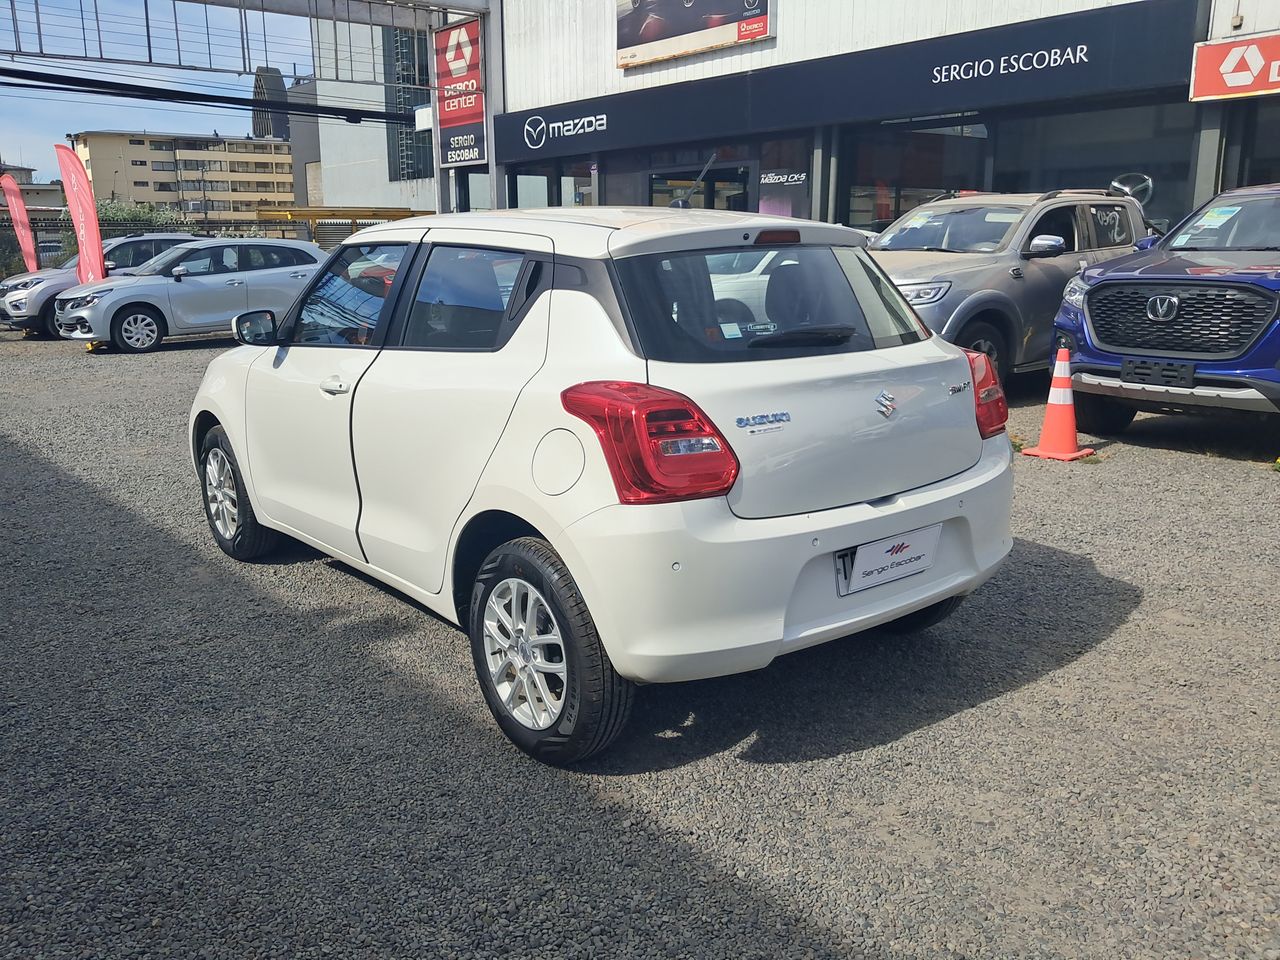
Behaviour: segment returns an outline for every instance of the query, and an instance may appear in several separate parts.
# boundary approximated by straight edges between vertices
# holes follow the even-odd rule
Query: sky
[[[239,71],[266,63],[281,68],[285,74],[310,72],[311,47],[306,19],[269,14],[248,16],[248,55],[242,49],[237,10],[161,0],[125,0],[39,0],[44,51],[70,57],[100,56],[115,60],[146,60],[146,36],[149,28],[153,59],[166,63]],[[0,159],[36,168],[36,181],[59,178],[53,147],[70,133],[96,129],[145,129],[165,132],[247,134],[250,130],[250,111],[157,103],[56,91],[35,91],[0,86]],[[121,63],[38,57],[32,0],[17,0],[16,4],[0,3],[0,65],[39,71],[60,76],[94,76],[171,89],[180,88],[241,96],[252,94],[252,77],[231,72],[164,68]],[[18,10],[16,30],[12,9]]]

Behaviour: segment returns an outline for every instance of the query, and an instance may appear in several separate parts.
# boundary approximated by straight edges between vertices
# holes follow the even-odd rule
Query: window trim
[[[397,307],[390,323],[385,348],[389,350],[440,354],[463,353],[496,353],[504,348],[543,293],[552,288],[556,258],[548,253],[512,246],[449,241],[436,243],[424,242],[420,245],[423,251],[420,263],[413,264],[412,291]],[[403,340],[408,328],[408,319],[416,300],[418,291],[432,252],[437,248],[449,248],[519,254],[524,257],[499,325],[499,333],[493,347],[433,347],[406,345]],[[527,280],[535,262],[544,264],[534,290],[518,302],[515,294],[516,289]]]
[[[415,272],[425,244],[416,241],[398,240],[379,241],[375,238],[365,243],[342,243],[335,247],[325,259],[317,262],[315,272],[284,316],[279,328],[277,347],[284,349],[301,348],[379,350],[383,348],[389,330],[392,326],[407,277]],[[303,305],[327,275],[330,267],[341,255],[343,251],[354,246],[403,246],[407,250],[375,324],[373,333],[368,344],[334,343],[299,343],[292,340]]]

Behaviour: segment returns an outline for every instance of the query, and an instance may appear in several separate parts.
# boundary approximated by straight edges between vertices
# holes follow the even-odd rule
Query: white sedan
[[[764,667],[777,656],[881,625],[915,631],[940,619],[995,572],[1009,550],[1012,483],[1005,398],[989,361],[930,334],[847,227],[713,211],[587,208],[428,217],[372,227],[351,237],[287,313],[249,312],[235,321],[240,347],[212,361],[190,410],[190,442],[211,534],[226,554],[245,561],[267,554],[284,535],[296,538],[409,595],[467,632],[481,692],[501,729],[519,748],[547,763],[568,764],[606,748],[625,722],[637,684],[706,678]],[[736,270],[759,295],[740,301],[751,316],[727,320],[718,301]],[[752,273],[765,259],[776,264],[765,278]]]
[[[309,242],[268,239],[207,239],[176,245],[125,276],[117,276],[65,290],[56,298],[55,319],[62,337],[75,340],[112,342],[121,351],[139,353],[154,350],[167,336],[230,333],[232,317],[250,310],[286,311],[326,256],[320,248]]]

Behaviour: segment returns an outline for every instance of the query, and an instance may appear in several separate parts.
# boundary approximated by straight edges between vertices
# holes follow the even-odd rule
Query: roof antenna
[[[703,181],[708,171],[717,158],[717,152],[713,151],[698,177],[685,193],[683,197],[673,199],[670,203],[668,207],[680,209],[691,209],[691,204],[689,199],[693,193]]]

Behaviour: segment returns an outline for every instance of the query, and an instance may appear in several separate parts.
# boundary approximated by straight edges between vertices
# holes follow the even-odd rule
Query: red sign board
[[[26,267],[33,272],[39,269],[36,247],[31,229],[28,215],[19,185],[11,175],[6,174],[0,177],[0,185],[7,204],[11,221],[16,234]]]
[[[56,144],[55,149],[58,160],[68,207],[78,244],[77,277],[82,284],[105,279],[104,256],[95,200],[90,182],[82,162],[72,149],[66,145]]]
[[[1198,44],[1195,48],[1190,97],[1192,101],[1223,99],[1280,93],[1280,33],[1269,33]]]
[[[440,166],[444,168],[487,164],[480,20],[474,19],[456,23],[435,31],[433,36],[436,81],[434,94],[440,134]]]

